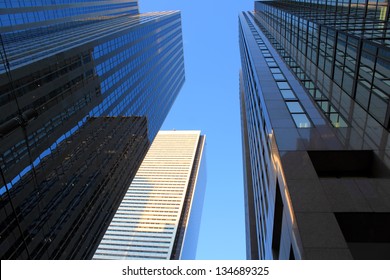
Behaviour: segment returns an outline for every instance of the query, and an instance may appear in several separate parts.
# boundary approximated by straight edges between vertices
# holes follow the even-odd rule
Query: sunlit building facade
[[[157,135],[139,169],[94,255],[93,259],[195,259],[199,228],[203,205],[205,186],[205,161],[204,154],[205,136],[201,135],[199,131],[160,131]]]
[[[293,1],[270,1],[256,1],[254,12],[244,12],[239,15],[239,32],[242,69],[240,76],[240,94],[244,163],[247,251],[247,259],[389,259],[390,237],[390,136],[390,50],[389,1],[347,1],[321,0]]]
[[[126,191],[148,148],[158,131],[184,82],[184,62],[180,12],[160,12],[139,14],[137,1],[87,1],[83,0],[25,1],[6,0],[0,2],[1,39],[0,90],[0,157],[1,177],[0,181],[1,209],[1,259],[78,259],[91,258],[110,221]],[[107,160],[117,158],[108,165],[96,164],[101,160],[91,161],[95,153],[109,154]],[[110,188],[115,199],[107,203],[102,199]],[[123,178],[117,177],[126,165],[128,170]],[[81,149],[85,143],[94,145],[95,149]],[[92,224],[77,232],[78,226],[89,222]],[[98,123],[102,125],[102,135],[97,135]],[[92,243],[89,236],[97,236]],[[98,230],[93,224],[100,224]]]

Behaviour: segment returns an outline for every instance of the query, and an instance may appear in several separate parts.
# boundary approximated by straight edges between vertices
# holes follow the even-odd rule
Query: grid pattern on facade
[[[72,1],[66,0],[3,0],[0,3],[0,27],[1,32],[18,31],[26,37],[30,37],[32,35],[22,30],[29,29],[29,33],[41,32],[55,29],[58,31],[67,27],[77,22],[80,22],[86,19],[93,19],[122,15],[131,15],[138,14],[138,0],[129,0],[125,1],[119,0],[104,1],[74,0]]]
[[[378,224],[366,222],[374,236],[366,237],[367,229],[357,229],[362,225],[355,223],[361,216],[385,219],[376,215],[380,204],[383,212],[390,212],[388,196],[382,196],[382,186],[388,186],[389,146],[388,118],[389,112],[388,80],[390,76],[388,54],[388,24],[389,14],[387,1],[313,0],[291,1],[255,1],[255,11],[239,14],[239,24],[242,73],[240,91],[245,175],[247,255],[250,259],[350,259],[368,258],[383,259],[385,250],[376,250],[381,246],[387,249],[387,240],[381,239],[381,234],[375,234]],[[292,113],[307,112],[311,126],[304,129],[291,120]],[[361,237],[360,244],[351,244],[352,234]],[[357,206],[356,201],[361,199],[362,203]],[[366,154],[373,160],[367,161]],[[352,223],[349,218],[357,219]],[[366,99],[362,107],[362,98]]]
[[[243,76],[242,70],[240,73],[240,99],[242,139],[242,145],[243,149],[242,152],[243,156],[244,184],[244,201],[245,209],[246,243],[246,253],[247,259],[259,259],[258,244],[256,224],[257,224],[254,205],[254,193],[252,173],[250,154],[248,134],[247,109],[245,102],[245,94]]]
[[[82,259],[91,257],[97,245],[114,213],[115,205],[119,205],[124,193],[122,186],[130,183],[149,145],[147,137],[147,125],[146,118],[134,117],[101,117],[88,119],[72,136],[58,145],[55,152],[42,158],[40,164],[35,167],[34,171],[26,174],[10,189],[1,197],[2,209],[9,213],[1,216],[1,258],[6,259]]]
[[[178,225],[182,210],[199,140],[200,132],[159,132],[141,165],[124,198],[94,255],[94,259],[170,259]]]
[[[346,94],[352,98],[386,128],[389,128],[390,112],[389,113],[390,72],[389,49],[390,35],[388,3],[382,2],[371,2],[367,3],[362,1],[356,5],[347,1],[340,6],[324,5],[313,0],[313,4],[296,1],[269,1],[265,2],[256,2],[256,12],[261,23],[273,36],[285,51],[296,58],[296,62],[317,85],[325,96],[330,99],[332,94],[329,90],[329,86],[319,85],[317,81],[322,81],[324,75],[335,83]],[[379,12],[379,16],[372,16],[371,11]],[[309,70],[316,66],[320,72]],[[343,108],[336,108],[340,112]],[[339,104],[332,104],[339,107]]]
[[[200,222],[203,205],[205,182],[201,182],[206,172],[203,170],[205,165],[204,154],[205,136],[201,135],[198,142],[198,145],[193,164],[184,202],[179,221],[175,239],[172,250],[171,259],[175,260],[180,259],[189,259],[191,260],[195,259],[197,243],[199,232]]]
[[[315,102],[330,122],[334,127],[348,127],[347,123],[345,120],[332,104],[328,98],[322,93],[311,79],[304,71],[289,54],[285,49],[281,47],[277,40],[273,37],[271,33],[266,30],[261,24],[262,18],[259,14],[253,15],[253,12],[248,14],[256,21],[257,25],[263,33],[272,44],[284,61],[289,67],[291,71],[295,74],[297,78],[306,89]],[[280,90],[285,100],[293,100],[297,98],[295,96],[290,87],[289,89]],[[274,69],[270,69],[274,76],[279,77],[279,79],[283,77],[279,69]]]
[[[25,1],[3,0],[0,4],[0,51],[1,55],[0,76],[0,160],[1,181],[0,187],[2,222],[10,224],[0,236],[15,237],[4,242],[4,258],[19,259],[90,258],[107,226],[119,204],[149,145],[155,137],[184,82],[184,61],[180,11],[139,14],[137,1],[131,0],[94,1],[78,0],[71,1],[57,0],[43,0]],[[51,170],[60,164],[58,158],[63,158],[77,145],[72,140],[85,126],[90,127],[90,119],[103,117],[132,117],[142,119],[144,142],[130,159],[135,161],[128,165],[128,174],[118,179],[117,172],[123,172],[122,161],[111,160],[105,164],[89,165],[80,176],[84,178],[76,184],[70,180],[53,180]],[[73,184],[78,187],[69,193],[64,201],[75,201],[75,205],[67,207],[52,198],[62,191],[72,189]],[[111,194],[116,197],[108,203],[104,192],[93,191],[101,184],[116,190]],[[75,152],[78,158],[93,158],[94,151],[81,148]],[[66,161],[66,171],[72,170],[76,174],[77,168],[83,161]],[[39,188],[40,183],[50,185],[49,196],[41,199]],[[131,123],[123,133],[136,137],[137,123]],[[89,208],[83,208],[80,199],[84,201],[92,200]],[[109,174],[112,180],[100,176],[96,177],[96,173]],[[62,226],[60,235],[52,223]],[[24,188],[25,184],[32,184],[38,188]],[[55,222],[58,216],[67,218],[60,222]],[[66,221],[77,221],[76,227]],[[74,178],[66,172],[68,178]],[[123,135],[117,136],[122,141]],[[96,229],[96,235],[91,234]],[[113,130],[116,125],[112,122]]]
[[[80,29],[74,28],[66,32],[78,32],[69,37],[71,42],[64,41],[64,33],[53,33],[47,39],[44,35],[34,39],[35,44],[27,44],[32,48],[26,56],[23,46],[13,47],[17,43],[6,44],[5,49],[10,62],[13,79],[10,83],[6,77],[3,81],[0,107],[4,113],[1,120],[3,125],[14,122],[19,115],[32,109],[37,119],[26,125],[28,132],[28,143],[33,161],[47,153],[47,147],[52,146],[53,142],[61,142],[86,115],[95,116],[107,115],[111,116],[126,115],[148,116],[148,139],[152,140],[184,82],[184,67],[180,17],[179,13],[165,12],[129,17],[121,17],[88,25]],[[8,133],[14,133],[8,137],[18,137],[18,140],[8,141],[0,149],[2,156],[1,164],[4,171],[8,171],[7,177],[14,183],[20,175],[21,166],[25,167],[29,160],[24,137],[20,126],[16,125]],[[23,64],[34,70],[26,75]],[[75,46],[80,38],[80,52]],[[16,54],[20,47],[24,55]],[[13,170],[15,160],[20,163]],[[45,58],[46,51],[51,54]],[[60,111],[55,109],[63,105]],[[19,66],[19,58],[23,60]],[[88,33],[92,27],[93,33]],[[58,55],[60,51],[66,53]]]
[[[269,51],[261,36],[257,31],[254,26],[248,18],[249,17],[245,14],[247,21],[249,27],[259,47],[261,53],[265,59],[266,63],[270,70],[279,90],[292,117],[297,127],[302,128],[307,128],[311,126],[309,118],[302,107],[292,88],[289,84],[286,78],[283,74],[278,64],[273,57]]]
[[[254,204],[253,208],[255,212],[256,225],[256,238],[262,241],[257,243],[258,247],[258,255],[263,259],[266,253],[265,243],[266,229],[267,225],[266,220],[268,206],[269,184],[269,174],[271,166],[271,145],[268,136],[272,132],[267,113],[262,96],[256,94],[260,87],[256,77],[253,72],[253,66],[245,43],[246,39],[243,33],[243,24],[247,23],[247,18],[244,17],[245,23],[240,20],[240,41],[243,72],[244,79],[242,85],[244,89],[242,92],[243,96],[242,100],[246,109],[246,117],[248,125],[247,133],[250,158],[250,167],[247,166],[250,170],[252,177],[253,194]]]

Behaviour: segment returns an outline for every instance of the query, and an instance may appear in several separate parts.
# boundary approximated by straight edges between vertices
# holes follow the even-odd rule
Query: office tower
[[[389,1],[277,1],[256,1],[254,12],[244,12],[239,15],[239,31],[242,72],[240,76],[240,95],[245,177],[247,254],[248,259],[389,259],[390,237],[390,149],[389,131],[390,109],[389,96],[390,90]]]
[[[199,131],[160,131],[157,135],[139,169],[94,255],[93,259],[195,259],[196,250],[205,189],[205,161],[204,154],[205,136],[201,135]]]
[[[0,248],[2,259],[78,259],[91,258],[141,162],[184,82],[184,67],[180,12],[160,12],[139,14],[137,1],[64,1],[58,0],[23,1],[8,0],[0,2],[1,37],[0,98],[1,236]]]

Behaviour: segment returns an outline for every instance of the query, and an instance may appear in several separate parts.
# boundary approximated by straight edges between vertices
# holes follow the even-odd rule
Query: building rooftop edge
[[[202,132],[199,130],[161,130],[157,133],[160,134],[199,134]]]

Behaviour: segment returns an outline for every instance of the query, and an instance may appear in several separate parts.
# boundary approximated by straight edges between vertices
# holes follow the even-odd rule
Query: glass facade
[[[96,117],[138,116],[146,118],[147,138],[149,143],[153,140],[184,82],[184,62],[181,29],[181,17],[179,12],[161,12],[138,14],[137,1],[1,1],[1,60],[0,71],[1,81],[0,109],[2,113],[0,119],[0,163],[2,175],[0,193],[4,202],[16,199],[11,211],[2,208],[5,219],[23,220],[23,215],[18,214],[18,190],[22,184],[41,185],[36,178],[38,172],[44,172],[43,162],[55,161],[60,145],[65,145],[78,130],[86,125],[90,119]],[[21,255],[6,255],[11,258],[71,258],[71,255]],[[19,238],[15,246],[21,246],[23,240]],[[40,207],[50,202],[41,200]],[[10,235],[12,231],[7,231],[1,238]],[[26,180],[27,176],[32,176],[34,180]],[[23,236],[28,236],[30,232],[24,232]]]
[[[265,217],[268,206],[267,198],[269,191],[269,171],[271,167],[270,163],[271,145],[268,145],[268,136],[271,132],[271,126],[264,100],[264,96],[256,92],[260,89],[261,90],[257,75],[251,70],[255,67],[251,61],[249,51],[244,42],[243,23],[247,26],[249,32],[254,32],[254,38],[256,41],[252,42],[252,46],[258,49],[260,53],[269,51],[260,36],[256,31],[253,25],[248,19],[247,15],[240,16],[240,39],[243,79],[241,83],[241,107],[246,109],[242,114],[243,125],[244,145],[245,164],[246,180],[246,191],[247,195],[251,194],[250,201],[246,200],[247,208],[251,203],[251,209],[246,210],[247,220],[247,226],[251,223],[246,233],[251,235],[251,239],[247,240],[247,243],[251,243],[251,247],[256,246],[256,248],[249,248],[248,251],[251,252],[248,258],[262,258],[265,253],[264,240],[266,228]],[[274,61],[264,59],[264,66],[278,67]],[[273,90],[277,90],[276,84]],[[252,216],[249,221],[249,215]]]
[[[147,122],[145,117],[93,117],[88,119],[77,130],[64,141],[58,144],[50,156],[43,157],[32,172],[27,172],[7,193],[2,195],[2,208],[3,214],[1,219],[2,237],[1,249],[3,259],[87,259],[91,257],[108,223],[112,217],[115,207],[121,200],[123,196],[123,186],[130,183],[149,146],[147,134]],[[7,199],[8,194],[12,199]]]
[[[386,128],[389,129],[390,115],[389,109],[390,75],[390,63],[389,59],[390,33],[388,24],[389,16],[388,1],[269,1],[267,2],[256,2],[256,11],[255,16],[259,25],[268,31],[289,56],[294,57],[295,62],[307,75],[313,81],[320,79],[324,76],[342,90],[342,94],[347,94],[352,98]],[[322,85],[317,88],[326,99],[331,99],[332,92],[326,86]],[[342,105],[335,103],[328,113],[343,110]],[[320,74],[311,72],[307,69],[310,64],[315,65]]]
[[[358,218],[373,216],[384,223],[388,222],[387,215],[375,215],[378,203],[385,206],[383,212],[390,213],[390,203],[380,195],[383,187],[375,188],[376,183],[382,186],[390,184],[389,178],[390,158],[389,124],[390,120],[389,85],[390,74],[389,59],[389,1],[312,0],[292,1],[276,0],[272,1],[255,1],[255,11],[239,14],[239,37],[242,71],[240,79],[240,96],[243,145],[247,254],[247,259],[358,259],[362,258],[379,259],[390,257],[381,250],[374,251],[380,246],[389,247],[390,239],[381,237],[361,238],[353,245],[350,236],[359,227]],[[355,220],[347,225],[339,217],[348,216],[350,211],[361,214],[351,215]],[[367,203],[353,204],[363,198]],[[377,231],[376,225],[371,225],[373,232]],[[373,193],[380,200],[373,201]],[[360,188],[363,184],[367,187],[364,191]],[[366,254],[362,248],[368,248]]]
[[[37,27],[44,28],[54,28],[63,22],[69,25],[74,22],[80,22],[86,19],[95,19],[113,16],[126,15],[133,15],[138,14],[138,4],[136,0],[126,0],[128,1],[116,0],[106,1],[102,0],[98,1],[82,0],[32,0],[28,1],[22,0],[2,0],[0,3],[0,23],[2,28],[5,32],[9,31],[24,30],[36,30]]]

